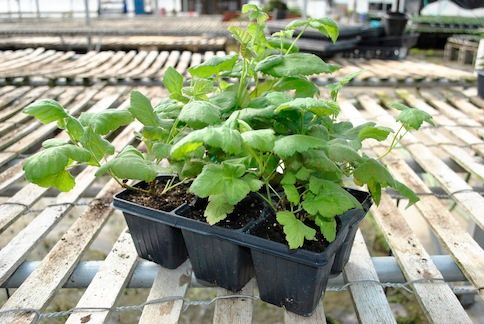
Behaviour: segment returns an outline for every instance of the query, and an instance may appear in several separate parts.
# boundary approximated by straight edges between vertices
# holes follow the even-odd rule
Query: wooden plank
[[[143,61],[137,67],[126,74],[126,77],[131,78],[142,78],[145,71],[149,69],[150,65],[151,66],[158,56],[158,51],[150,51]]]
[[[469,130],[479,137],[484,137],[484,127],[478,122],[472,118],[468,116],[460,110],[455,108],[449,104],[444,100],[439,95],[428,90],[420,89],[420,95],[424,98],[434,107],[447,116],[452,120],[454,120],[463,125],[470,126]]]
[[[191,265],[188,260],[174,270],[171,270],[160,267],[149,294],[147,301],[173,296],[184,296],[191,282]],[[158,304],[154,304],[145,306],[141,315],[139,322],[139,324],[152,324],[156,323],[163,324],[173,324],[178,323],[179,317],[181,313],[183,304],[183,300],[174,301]]]
[[[296,324],[294,323],[303,324],[325,324],[327,323],[322,302],[320,302],[313,314],[309,317],[300,316],[290,312],[286,311],[284,313],[284,320],[285,324]]]
[[[474,119],[482,124],[484,123],[484,115],[482,109],[479,108],[474,105],[465,98],[463,97],[454,95],[447,92],[443,92],[449,102]]]
[[[80,308],[85,307],[104,307],[109,308],[113,306],[128,282],[135,267],[137,259],[137,253],[132,240],[131,236],[126,229],[119,237],[113,248],[104,261],[103,264],[82,296],[76,307]],[[85,322],[92,324],[105,322],[109,315],[110,311],[100,312],[101,311],[91,312],[86,311],[84,312],[77,312],[73,314],[67,319],[66,324],[77,324]]]
[[[252,298],[236,298],[232,299],[220,299],[215,302],[215,311],[213,319],[213,324],[237,324],[252,323],[253,303]],[[255,279],[251,279],[241,291],[239,294],[252,296],[253,294],[255,283]],[[217,288],[217,296],[233,295],[234,293],[222,288]]]
[[[25,61],[27,61],[36,57],[45,51],[45,49],[43,48],[38,48],[24,56],[19,57],[12,60],[7,61],[0,63],[0,70],[2,70],[8,68],[16,67],[17,65],[21,64]]]
[[[18,101],[1,110],[0,113],[0,122],[4,121],[16,113],[21,110],[27,105],[37,99],[49,90],[49,88],[44,86],[32,88],[32,90],[26,94],[21,92],[21,93],[17,94],[21,96]],[[12,99],[7,99],[10,100]]]
[[[452,197],[469,215],[480,228],[484,228],[484,215],[482,212],[482,206],[484,206],[484,198],[478,193],[458,175],[451,170],[442,160],[437,157],[424,145],[418,142],[412,134],[407,134],[401,142],[419,164],[427,172],[436,178],[446,192],[453,193]],[[358,101],[373,118],[378,122],[391,128],[396,129],[397,125],[393,117],[380,106],[374,99],[367,95],[359,95]]]
[[[120,69],[117,73],[117,75],[112,75],[115,77],[120,78],[124,78],[124,75],[128,73],[132,70],[138,67],[148,54],[149,53],[145,51],[141,51],[136,54],[136,55],[126,66]]]
[[[0,232],[4,231],[13,221],[21,215],[25,208],[22,206],[31,206],[49,189],[39,187],[33,184],[29,184],[25,186],[13,196],[6,201],[7,204],[0,205]],[[109,96],[101,100],[95,105],[91,109],[92,112],[103,110],[107,108],[119,97],[115,95],[113,96]],[[97,91],[98,90],[94,89],[88,93],[86,102],[90,100]],[[82,102],[73,108],[79,108],[83,107],[85,103]],[[44,136],[33,137],[40,141]],[[34,139],[28,139],[30,144]],[[33,135],[38,135],[34,131]],[[56,125],[52,126],[56,128]]]
[[[397,323],[384,293],[382,286],[375,284],[369,283],[367,284],[359,284],[350,286],[350,291],[358,319],[360,323]],[[345,282],[354,282],[362,280],[374,280],[379,281],[377,273],[372,262],[371,258],[360,230],[358,230],[355,239],[349,261],[345,267],[344,272]]]
[[[88,208],[74,223],[45,257],[40,264],[34,271],[10,297],[2,307],[2,310],[14,308],[30,308],[41,309],[46,306],[54,296],[57,290],[62,287],[69,277],[83,254],[97,235],[107,220],[113,209],[110,205],[113,193],[119,190],[120,186],[112,179],[101,191],[91,203]],[[34,317],[27,315],[12,315],[0,317],[0,321],[20,323],[30,323],[34,321]]]
[[[171,51],[167,59],[166,58],[166,62],[162,68],[156,72],[156,76],[158,77],[162,77],[164,74],[164,73],[168,67],[175,67],[177,64],[178,60],[180,56],[180,52],[178,51]]]
[[[145,71],[144,76],[149,78],[154,77],[156,77],[157,72],[161,69],[163,65],[169,56],[169,52],[165,51],[162,51],[157,57],[154,62],[149,69]]]
[[[448,208],[435,196],[420,196],[420,202],[414,206],[419,211],[421,215],[428,223],[443,245],[450,253],[459,267],[468,279],[477,288],[484,286],[484,251],[448,210]],[[394,176],[398,179],[405,182],[414,192],[431,193],[431,191],[422,180],[417,173],[415,173],[398,152],[394,151],[392,157],[388,157],[383,160]],[[344,116],[352,116],[351,121],[357,125],[366,121],[358,110],[346,100],[342,100],[340,107]],[[380,156],[387,150],[371,141],[367,141],[365,145],[373,150],[376,155]],[[484,292],[480,291],[481,299]]]
[[[181,74],[185,74],[186,70],[190,64],[191,52],[187,51],[183,51],[179,59],[179,61],[176,67],[176,70]]]
[[[124,54],[124,56],[115,64],[108,70],[99,76],[100,79],[108,79],[114,77],[118,75],[120,70],[124,68],[136,55],[136,51],[132,50]]]
[[[381,229],[407,280],[411,281],[431,279],[443,279],[441,274],[419,241],[415,234],[411,229],[400,211],[390,197],[386,193],[382,195],[380,206],[372,208],[372,213],[377,223]],[[434,323],[472,323],[472,322],[449,286],[444,281],[436,281],[428,283],[413,283],[411,285],[422,308],[429,322]]]
[[[484,180],[484,165],[481,164],[463,149],[454,145],[454,142],[443,134],[440,129],[423,128],[420,132],[416,134],[416,138],[420,138],[419,133],[424,134],[431,139],[437,144],[456,162],[469,172],[477,176],[480,180]],[[424,111],[433,116],[434,120],[437,124],[441,123],[446,124],[456,124],[444,117],[440,117],[438,112],[423,101],[407,91],[397,91],[397,94],[408,104]],[[456,127],[451,130],[454,135],[467,140],[470,136],[472,142],[466,142],[470,145],[480,144],[480,146],[473,146],[474,149],[481,147],[483,154],[484,152],[484,142],[478,138],[469,133],[464,129]],[[389,106],[387,101],[385,104]]]
[[[36,129],[33,129],[31,133],[16,142],[3,152],[0,152],[0,166],[1,166],[10,161],[25,151],[35,146],[43,139],[57,129],[57,125],[54,123],[43,125],[37,128],[36,124],[34,125]],[[100,84],[90,88],[85,97],[83,98],[69,110],[71,114],[76,115],[83,109],[89,101],[104,85]],[[104,104],[110,103],[111,104],[119,98],[119,94],[110,95],[107,89],[102,92],[107,94],[106,96],[90,109],[96,109],[104,107]]]

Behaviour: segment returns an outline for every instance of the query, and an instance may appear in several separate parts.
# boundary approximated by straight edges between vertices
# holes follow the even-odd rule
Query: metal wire
[[[205,300],[191,300],[181,296],[169,296],[151,300],[145,302],[140,304],[106,307],[76,307],[68,310],[56,312],[43,312],[39,309],[29,308],[13,308],[0,311],[0,315],[7,314],[29,314],[34,315],[33,323],[39,323],[42,319],[66,317],[78,312],[119,312],[142,311],[145,306],[154,305],[177,301],[183,301],[183,307],[182,311],[186,311],[191,306],[208,306],[219,300],[228,299],[245,299],[260,300],[258,296],[239,294],[219,296],[214,298]],[[443,278],[432,278],[428,279],[419,279],[413,280],[403,283],[391,283],[389,282],[383,283],[377,280],[360,280],[347,283],[340,287],[327,287],[325,291],[332,291],[336,292],[345,291],[356,285],[378,285],[384,288],[388,288],[403,289],[410,293],[415,293],[408,287],[417,284],[443,284],[447,285]],[[483,287],[479,287],[466,292],[478,293]]]

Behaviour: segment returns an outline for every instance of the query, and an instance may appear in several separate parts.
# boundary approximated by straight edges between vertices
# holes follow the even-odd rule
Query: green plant
[[[433,122],[427,113],[399,104],[394,107],[402,111],[398,118],[402,126],[394,135],[388,152],[375,159],[361,153],[362,141],[369,139],[383,141],[392,133],[391,129],[378,126],[371,122],[355,127],[350,123],[336,120],[340,111],[337,101],[339,90],[357,74],[352,74],[329,86],[327,97],[320,97],[320,89],[310,79],[311,75],[334,72],[341,67],[325,62],[313,54],[298,52],[297,41],[305,30],[312,28],[336,42],[339,33],[337,24],[329,19],[303,19],[293,21],[283,30],[267,37],[264,33],[267,14],[251,4],[242,7],[250,22],[246,28],[233,26],[228,29],[240,45],[239,54],[212,58],[188,70],[192,77],[187,81],[172,67],[166,71],[163,81],[170,97],[155,107],[139,92],[131,93],[131,106],[127,111],[111,110],[95,114],[83,113],[78,120],[69,114],[57,103],[46,99],[27,107],[24,111],[46,123],[56,121],[70,136],[70,142],[44,142],[45,150],[29,158],[24,166],[27,179],[42,186],[52,186],[68,191],[74,184],[68,169],[75,164],[88,164],[100,167],[96,175],[109,174],[125,187],[154,195],[154,178],[165,169],[159,165],[166,158],[170,163],[169,171],[178,177],[167,184],[162,194],[181,183],[191,182],[190,191],[199,197],[209,199],[204,214],[208,223],[214,224],[227,217],[238,203],[251,193],[258,195],[277,213],[277,221],[283,226],[290,248],[302,247],[304,241],[314,239],[317,227],[328,241],[334,240],[336,233],[335,216],[353,208],[361,208],[360,203],[343,187],[344,183],[353,183],[358,186],[367,185],[375,202],[379,204],[382,188],[392,187],[414,203],[418,200],[414,193],[401,183],[395,180],[379,160],[393,149],[407,131],[419,128],[423,122]],[[107,160],[115,151],[104,136],[136,119],[145,126],[138,136],[147,149],[143,153],[131,146]],[[125,184],[124,179],[137,179],[151,182],[147,189],[132,188]]]

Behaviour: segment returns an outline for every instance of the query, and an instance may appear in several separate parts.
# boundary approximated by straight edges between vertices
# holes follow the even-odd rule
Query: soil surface
[[[264,203],[254,195],[250,195],[236,205],[234,211],[225,219],[216,224],[216,226],[231,229],[238,229],[242,228],[252,221],[259,217],[265,207]],[[189,209],[182,213],[182,216],[204,222],[206,222],[204,215],[204,211],[208,203],[207,199],[198,199],[195,203],[191,204]]]
[[[274,214],[272,214],[251,230],[251,234],[265,239],[277,242],[288,245],[283,230],[283,226],[278,223]],[[315,240],[311,241],[307,240],[306,239],[302,248],[302,249],[314,252],[322,253],[329,244],[329,243],[320,232],[320,229],[310,220],[304,221],[305,225],[315,229],[316,233]],[[337,231],[339,231],[340,225],[337,220]]]
[[[195,196],[188,192],[191,183],[185,183],[178,186],[163,194],[162,193],[166,183],[167,179],[156,179],[155,192],[155,196],[135,191],[128,190],[123,197],[123,199],[139,204],[143,206],[164,211],[171,211],[180,206],[186,203],[189,203],[195,200]],[[146,189],[147,185],[145,184],[140,188]]]

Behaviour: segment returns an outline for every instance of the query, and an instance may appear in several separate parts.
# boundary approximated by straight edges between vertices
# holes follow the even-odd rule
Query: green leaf
[[[234,209],[234,205],[227,202],[226,197],[222,194],[217,195],[209,196],[209,202],[204,212],[204,216],[206,217],[207,222],[211,225],[215,224],[226,218],[228,214],[232,213]]]
[[[338,81],[327,86],[330,91],[331,99],[334,101],[336,101],[338,97],[339,91],[353,79],[363,72],[360,70],[355,72],[354,72],[347,75],[342,78]]]
[[[123,110],[111,109],[107,109],[100,112],[85,112],[80,115],[79,121],[82,125],[87,127],[91,127],[94,132],[100,135],[106,135],[122,126],[127,125],[133,121],[133,118],[129,111]]]
[[[100,135],[95,133],[91,128],[86,128],[84,133],[80,140],[80,142],[84,148],[91,152],[93,156],[96,161],[100,161],[105,156],[114,154],[115,151],[114,146],[105,139]]]
[[[36,118],[44,124],[47,124],[54,121],[58,121],[68,116],[68,114],[65,110],[57,101],[49,99],[43,99],[34,102],[27,106],[23,111],[24,113],[32,116]]]
[[[296,99],[297,98],[313,97],[319,93],[319,88],[312,82],[303,77],[286,77],[281,79],[274,85],[273,89],[277,91],[284,91],[295,90]]]
[[[309,25],[312,28],[317,30],[324,35],[331,39],[333,43],[335,43],[339,35],[339,30],[338,26],[334,20],[327,18],[310,18]]]
[[[292,212],[286,211],[281,211],[276,214],[277,221],[283,226],[283,230],[286,236],[286,240],[288,241],[290,249],[295,249],[303,246],[305,239],[309,240],[313,240],[317,232],[312,228],[306,225],[295,216]]]
[[[276,154],[283,158],[286,158],[291,156],[297,152],[301,153],[314,148],[322,148],[326,146],[326,143],[322,140],[318,138],[310,136],[297,134],[295,135],[286,136],[276,140],[273,150]]]
[[[256,192],[260,190],[263,185],[263,182],[260,180],[254,175],[250,174],[247,174],[242,177],[242,178],[248,185],[250,189],[251,192]]]
[[[144,128],[143,126],[142,134],[143,138],[148,140],[155,141],[160,141],[164,139],[168,134],[168,131],[160,127],[152,126],[145,126]]]
[[[361,205],[357,199],[339,185],[330,181],[319,179],[315,182],[313,178],[310,180],[313,184],[310,183],[311,188],[311,192],[306,193],[302,206],[309,214],[314,215],[318,214],[324,217],[334,217],[354,208],[361,208]]]
[[[358,137],[360,141],[362,141],[366,139],[371,138],[375,139],[379,141],[383,141],[387,138],[389,134],[393,132],[391,128],[379,126],[372,126],[368,125],[360,130],[358,134]]]
[[[311,174],[311,170],[308,169],[302,166],[297,172],[296,174],[296,178],[299,180],[303,180],[304,181],[308,180]]]
[[[326,218],[318,215],[315,219],[315,223],[320,227],[320,230],[323,235],[328,242],[331,242],[335,240],[336,236],[337,229],[336,228],[336,219],[334,218]]]
[[[131,105],[129,109],[128,109],[131,114],[145,126],[159,126],[159,119],[154,110],[149,99],[139,92],[137,91],[132,91],[130,97]]]
[[[401,111],[401,113],[397,116],[396,120],[402,123],[402,124],[407,131],[414,130],[418,130],[424,122],[434,125],[433,120],[431,115],[421,110],[407,106],[399,102],[394,102],[396,103],[391,104],[391,107]]]
[[[246,197],[250,191],[250,187],[248,183],[232,174],[229,178],[225,172],[224,178],[225,176],[224,183],[224,193],[228,203],[235,205]]]
[[[55,138],[45,140],[42,144],[42,147],[45,148],[49,148],[63,145],[68,144],[68,140],[59,139]]]
[[[132,146],[129,145],[117,156],[100,167],[96,173],[96,176],[101,176],[109,172],[113,173],[117,178],[124,179],[142,180],[148,182],[155,179],[157,175],[156,166],[149,161],[145,159],[142,153]]]
[[[284,174],[283,178],[281,180],[281,184],[284,185],[291,185],[295,184],[297,179],[296,178],[295,174],[293,172],[285,171]]]
[[[163,77],[163,84],[171,95],[180,95],[181,97],[183,85],[183,76],[174,68],[170,66],[166,70]]]
[[[339,107],[336,102],[325,100],[320,100],[312,98],[297,98],[293,100],[279,105],[275,111],[275,114],[285,110],[300,110],[304,112],[310,112],[318,116],[325,116],[336,115],[340,112]]]
[[[339,36],[339,29],[336,23],[332,20],[328,18],[308,18],[306,19],[300,19],[294,20],[288,24],[285,28],[287,30],[295,30],[305,26],[318,30],[322,34],[326,36],[331,39],[334,44]]]
[[[89,151],[72,144],[64,144],[56,143],[61,145],[52,146],[47,143],[47,148],[26,159],[23,168],[27,180],[40,186],[45,187],[55,187],[62,191],[68,191],[74,187],[74,180],[70,174],[65,170],[71,163],[71,161],[88,162],[91,157]]]
[[[258,7],[257,5],[253,4],[244,4],[242,7],[242,12],[243,14],[247,14],[250,20],[257,21],[257,23],[261,25],[270,18],[269,17],[269,16]]]
[[[214,87],[213,81],[211,80],[206,79],[194,78],[192,81],[193,86],[185,87],[183,88],[182,93],[193,98],[194,99],[202,100],[206,100],[208,99],[207,94],[211,93],[213,91]]]
[[[408,199],[409,199],[409,201],[406,207],[407,208],[416,203],[420,200],[419,198],[412,190],[402,183],[398,181],[394,180],[393,186],[391,186],[403,196]]]
[[[360,184],[367,184],[370,191],[372,195],[373,199],[378,206],[381,196],[381,188],[388,186],[394,186],[394,180],[392,176],[386,168],[378,161],[374,159],[368,159],[368,160],[359,165],[354,171],[353,174],[355,181]]]
[[[172,146],[170,153],[171,157],[176,160],[180,159],[204,144],[213,147],[222,149],[225,152],[231,154],[236,154],[241,152],[242,148],[242,137],[238,131],[225,126],[213,127],[212,125],[205,128],[191,132]]]
[[[189,68],[188,71],[192,76],[197,77],[205,78],[214,75],[218,74],[223,71],[230,71],[234,66],[238,58],[238,55],[230,55],[226,56],[214,56],[209,59],[201,64]]]
[[[333,172],[339,174],[342,172],[337,165],[330,159],[328,157],[324,151],[320,150],[310,150],[303,153],[304,165],[309,168],[319,171]]]
[[[201,198],[205,198],[211,195],[223,194],[224,190],[224,169],[222,165],[208,164],[204,166],[202,171],[192,183],[190,187],[190,191],[196,195]]]
[[[350,162],[359,161],[362,159],[360,155],[352,148],[348,145],[346,145],[339,143],[329,144],[328,142],[328,156],[331,160],[339,162]]]
[[[273,59],[270,64],[263,64],[264,61],[269,59],[272,57],[268,57],[257,65],[256,70],[275,77],[284,77],[305,76],[323,73],[332,73],[339,69],[339,65],[328,64],[316,55],[308,53],[291,53],[293,54],[288,54],[277,59]]]
[[[155,157],[160,160],[168,158],[170,154],[171,145],[170,144],[160,143],[155,143],[152,148],[152,151]]]
[[[288,201],[295,205],[298,205],[300,201],[300,196],[298,191],[294,184],[287,184],[282,186],[284,190],[284,192]]]
[[[67,132],[72,139],[78,142],[84,133],[84,129],[80,122],[75,118],[71,116],[67,116],[65,120],[66,120],[66,128]]]
[[[206,101],[192,101],[184,106],[179,115],[179,119],[184,122],[188,124],[191,128],[198,129],[202,128],[206,126],[220,123],[220,111],[218,107],[211,103]]]
[[[236,92],[234,91],[225,91],[215,95],[209,99],[209,103],[210,102],[219,107],[221,112],[226,112],[230,111],[235,107],[236,103]]]
[[[259,130],[253,130],[245,132],[241,134],[244,143],[245,143],[254,149],[263,152],[268,152],[272,150],[274,146],[275,138],[274,131],[271,129],[263,129]]]

